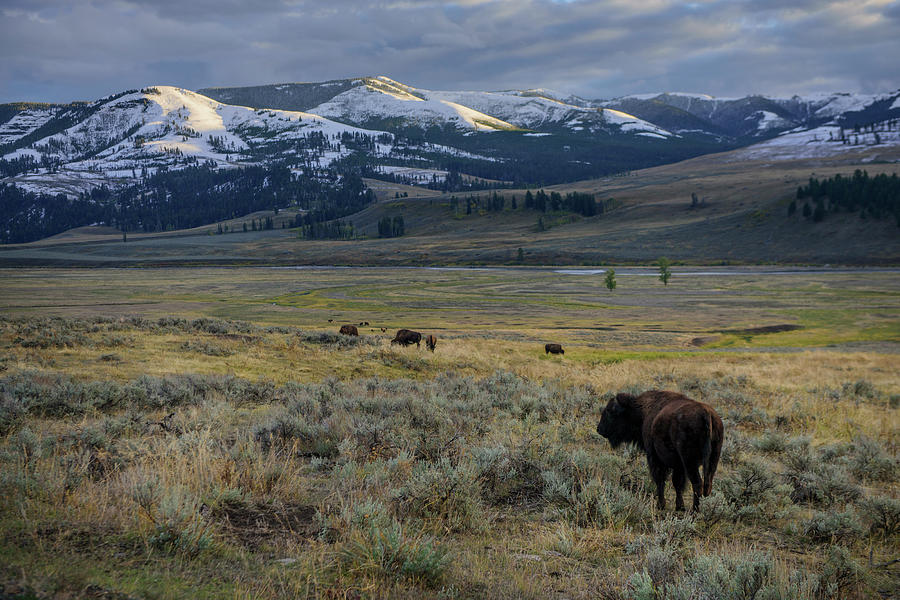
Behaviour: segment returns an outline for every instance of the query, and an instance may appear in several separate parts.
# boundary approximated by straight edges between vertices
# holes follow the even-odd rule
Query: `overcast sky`
[[[27,100],[57,102],[96,98],[121,90],[165,83],[190,88],[322,80],[380,74],[422,88],[483,90],[542,87],[592,98],[609,98],[626,94],[668,91],[702,92],[718,96],[741,96],[751,93],[789,95],[823,91],[878,92],[900,89],[900,0],[699,0],[692,2],[657,0],[465,0],[450,2],[423,0],[352,1],[343,0],[0,0],[0,102]]]

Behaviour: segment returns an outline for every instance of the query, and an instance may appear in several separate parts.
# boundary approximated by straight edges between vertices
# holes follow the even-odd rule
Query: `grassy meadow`
[[[552,269],[238,268],[5,269],[0,279],[0,598],[608,598],[612,599],[883,598],[900,596],[900,276],[894,271],[677,268],[666,287],[646,268],[617,268],[617,289],[605,289],[601,272],[560,273]],[[725,445],[713,492],[695,513],[676,513],[670,484],[667,510],[657,510],[644,458],[632,449],[613,450],[594,431],[600,412],[611,395],[657,388],[676,390],[713,405],[725,422]],[[389,345],[401,326],[438,336],[436,352]],[[344,322],[359,326],[358,339],[336,334]],[[564,356],[545,355],[545,342],[562,343]]]

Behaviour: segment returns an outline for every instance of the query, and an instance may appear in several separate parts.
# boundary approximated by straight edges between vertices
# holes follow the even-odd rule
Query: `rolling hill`
[[[545,90],[437,91],[418,88],[381,76],[312,83],[293,83],[243,88],[210,88],[195,92],[165,85],[122,92],[96,101],[58,105],[27,103],[0,106],[0,229],[8,240],[13,227],[27,227],[37,235],[53,235],[69,227],[123,223],[129,231],[171,233],[186,224],[211,223],[265,208],[319,211],[317,219],[343,218],[366,203],[350,199],[338,212],[324,204],[362,176],[381,201],[353,217],[358,232],[371,237],[373,224],[393,210],[384,189],[396,196],[419,196],[414,185],[433,188],[427,209],[404,199],[412,233],[442,239],[466,220],[474,235],[482,226],[458,214],[459,198],[499,185],[505,197],[523,196],[525,186],[614,197],[607,214],[563,224],[562,214],[549,218],[541,235],[532,236],[538,217],[525,211],[496,213],[484,233],[484,248],[493,243],[497,250],[472,253],[455,241],[439,260],[505,262],[510,251],[504,235],[491,242],[489,230],[519,231],[543,261],[590,262],[613,257],[639,261],[666,247],[643,239],[646,254],[625,250],[630,222],[646,224],[638,206],[658,204],[658,198],[695,192],[647,185],[664,172],[671,182],[696,177],[692,170],[740,173],[739,182],[764,172],[789,173],[778,185],[767,174],[748,184],[760,190],[752,200],[755,210],[769,211],[767,203],[781,201],[806,178],[821,165],[834,165],[836,171],[896,162],[900,143],[900,92],[877,95],[828,94],[808,97],[719,99],[697,94],[651,94],[597,102]],[[769,251],[727,243],[726,238],[744,234],[728,224],[713,256],[722,260],[804,260],[808,252],[780,255],[777,242]],[[736,215],[747,211],[718,202],[701,211],[703,227],[677,213],[666,227],[684,227],[674,238],[690,242],[713,235],[720,208]],[[224,212],[200,207],[185,218],[186,201],[216,202],[216,191],[234,196],[248,185],[259,191],[243,210],[235,197]],[[191,176],[213,187],[182,199],[180,189],[192,187]],[[889,260],[894,251],[890,242],[884,251],[873,250],[872,262]],[[622,226],[599,241],[592,232],[615,222]],[[619,250],[608,255],[596,249],[611,240]],[[725,176],[716,176],[722,191],[735,184]],[[552,242],[556,231],[566,231],[572,240]],[[354,259],[327,252],[316,260]],[[248,260],[269,260],[249,250]],[[52,220],[59,225],[37,227],[40,220]],[[403,255],[402,262],[430,261]],[[865,262],[865,256],[855,254],[847,260]],[[584,182],[612,181],[611,187]]]

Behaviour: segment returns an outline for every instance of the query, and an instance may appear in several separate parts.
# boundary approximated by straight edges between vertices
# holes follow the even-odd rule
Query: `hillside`
[[[368,184],[377,191],[378,201],[346,219],[364,239],[345,241],[300,240],[293,229],[212,235],[214,224],[191,231],[131,235],[126,244],[118,237],[55,240],[5,247],[0,251],[0,264],[30,264],[324,264],[377,265],[518,264],[518,248],[523,248],[523,264],[592,264],[649,263],[664,255],[674,260],[697,264],[728,263],[779,263],[879,265],[900,263],[900,237],[894,220],[867,221],[852,213],[830,216],[820,223],[787,214],[787,205],[811,176],[850,175],[858,168],[873,174],[900,172],[895,164],[849,162],[840,159],[786,160],[777,163],[754,161],[740,156],[741,150],[634,172],[627,176],[604,178],[548,187],[547,191],[591,193],[611,207],[604,214],[588,218],[569,213],[546,213],[522,208],[525,190],[502,190],[506,207],[500,212],[486,210],[488,193],[442,194],[426,190],[416,197],[417,188],[369,179]],[[377,222],[384,217],[403,216],[407,234],[401,238],[377,239]],[[466,215],[465,197],[479,195],[482,203]],[[898,154],[872,148],[884,159],[897,160]],[[249,220],[238,218],[231,221],[233,230]],[[517,210],[511,210],[512,195],[517,197]],[[543,219],[545,230],[539,230],[538,219]],[[699,202],[692,208],[692,193]]]
[[[465,91],[428,91],[381,76],[313,83],[202,90],[208,95],[166,85],[121,92],[94,102],[57,105],[22,103],[0,107],[0,242],[26,242],[88,225],[112,226],[132,233],[171,232],[237,219],[251,211],[300,210],[305,225],[346,217],[389,188],[395,196],[417,196],[426,187],[446,194],[428,207],[455,205],[452,211],[428,216],[427,223],[447,221],[433,231],[409,230],[412,235],[450,236],[460,220],[458,198],[499,186],[508,200],[529,188],[552,187],[561,194],[584,189],[599,199],[613,194],[612,214],[586,218],[551,215],[539,226],[540,215],[492,213],[492,226],[522,231],[521,241],[534,246],[532,261],[593,262],[615,258],[640,261],[667,247],[654,239],[643,240],[640,252],[629,249],[618,229],[604,233],[604,243],[594,235],[639,205],[656,205],[667,195],[697,192],[647,186],[671,165],[680,170],[734,163],[759,194],[746,200],[763,213],[790,194],[790,186],[765,188],[771,174],[753,175],[774,160],[800,183],[824,161],[859,166],[897,162],[900,145],[900,92],[877,95],[832,94],[809,97],[719,99],[697,94],[654,94],[599,102],[545,90]],[[691,214],[702,218],[702,227],[673,213],[669,226],[686,228],[674,237],[690,243],[720,230],[719,251],[687,253],[724,260],[824,260],[881,261],[892,254],[891,243],[868,258],[863,254],[848,256],[778,247],[779,230],[765,231],[767,250],[753,244],[757,233],[747,234],[746,252],[729,241],[740,225],[718,220],[744,211],[740,203],[720,215],[708,204]],[[499,240],[492,251],[469,252],[461,242],[438,260],[503,262],[519,250]],[[367,207],[352,235],[375,236],[367,215],[404,212],[378,205]],[[395,256],[391,260],[420,263],[429,257]],[[726,177],[709,184],[724,190],[733,185]],[[621,227],[647,221],[636,212]],[[610,238],[617,240],[615,252],[600,252]],[[636,185],[621,187],[624,175],[636,176]],[[613,175],[615,185],[591,184]],[[569,238],[555,241],[555,231],[565,231]],[[274,260],[249,252],[253,260]],[[379,245],[364,260],[380,255]],[[327,251],[322,260],[336,259]]]

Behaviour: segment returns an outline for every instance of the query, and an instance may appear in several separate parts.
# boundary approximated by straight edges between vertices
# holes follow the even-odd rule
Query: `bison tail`
[[[713,425],[712,421],[712,417],[708,412],[706,415],[706,425],[705,438],[703,444],[701,458],[705,476],[709,471],[709,465],[712,452]]]

